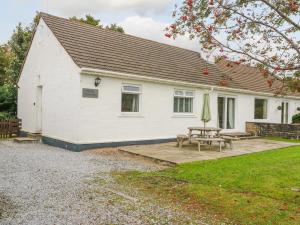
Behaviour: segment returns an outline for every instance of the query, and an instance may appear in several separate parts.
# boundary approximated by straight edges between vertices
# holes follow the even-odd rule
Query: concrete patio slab
[[[300,145],[296,143],[283,142],[263,139],[251,139],[249,140],[243,140],[235,141],[233,149],[228,148],[224,148],[220,153],[218,150],[218,146],[213,146],[211,150],[207,146],[203,146],[201,152],[198,152],[197,148],[197,144],[185,144],[182,149],[179,149],[174,142],[160,144],[146,145],[133,146],[121,147],[119,150],[124,152],[141,156],[149,158],[160,161],[167,162],[173,164],[177,164],[195,161],[209,160],[235,156],[270,150],[274,149],[287,147],[291,146]]]

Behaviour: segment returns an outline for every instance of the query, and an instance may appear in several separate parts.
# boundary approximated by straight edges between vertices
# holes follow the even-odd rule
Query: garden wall
[[[300,124],[285,124],[273,123],[253,122],[246,122],[246,132],[259,136],[282,136],[282,134],[287,133],[293,133],[300,132]]]

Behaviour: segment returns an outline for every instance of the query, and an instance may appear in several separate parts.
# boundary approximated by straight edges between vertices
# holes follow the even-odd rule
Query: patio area
[[[276,141],[264,139],[251,139],[247,140],[243,140],[235,141],[232,149],[228,148],[224,148],[221,152],[218,151],[219,147],[214,144],[210,150],[208,146],[203,147],[201,152],[198,152],[197,144],[195,143],[190,144],[185,143],[181,149],[177,147],[175,142],[165,143],[161,144],[145,145],[134,146],[120,147],[120,151],[149,158],[156,160],[173,164],[177,164],[195,161],[209,160],[227,157],[229,157],[247,154],[269,150],[287,147],[296,145],[300,144],[286,142]]]

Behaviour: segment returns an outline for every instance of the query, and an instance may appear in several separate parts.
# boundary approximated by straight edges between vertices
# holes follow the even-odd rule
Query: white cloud
[[[140,37],[156,41],[167,44],[173,45],[184,48],[200,52],[200,46],[197,40],[189,40],[189,38],[185,36],[181,36],[177,38],[174,41],[172,38],[168,38],[163,35],[165,34],[164,30],[168,24],[159,22],[152,19],[153,18],[137,16],[131,16],[133,17],[128,17],[123,21],[119,23],[118,24],[123,27],[126,33],[129,34]]]
[[[113,11],[122,11],[127,10],[135,12],[140,14],[144,14],[148,12],[161,12],[168,7],[174,0],[43,0],[43,6],[44,10],[54,10],[59,11],[64,14],[69,16],[76,15],[80,15],[88,13],[95,13]]]

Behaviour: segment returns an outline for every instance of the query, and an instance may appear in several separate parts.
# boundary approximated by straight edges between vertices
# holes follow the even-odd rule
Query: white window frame
[[[260,121],[264,120],[267,120],[268,119],[269,105],[269,99],[267,98],[259,97],[255,97],[254,100],[254,115],[253,116],[254,120],[262,120]],[[267,107],[266,118],[260,119],[255,118],[255,100],[263,100],[267,101]]]
[[[174,115],[178,115],[182,116],[187,115],[189,116],[194,114],[194,106],[195,92],[194,90],[182,89],[174,89],[173,100],[172,110]],[[192,99],[191,108],[191,112],[175,112],[174,108],[175,102],[175,98],[188,98]],[[181,91],[181,95],[180,93]]]
[[[121,102],[120,106],[121,116],[141,116],[141,107],[142,97],[141,99],[142,91],[142,86],[137,84],[123,83],[121,89]],[[123,94],[137,94],[138,96],[138,108],[137,112],[123,112],[122,109],[122,98]],[[133,87],[138,89],[137,91],[133,90],[127,90],[123,87],[125,87],[128,86]]]

